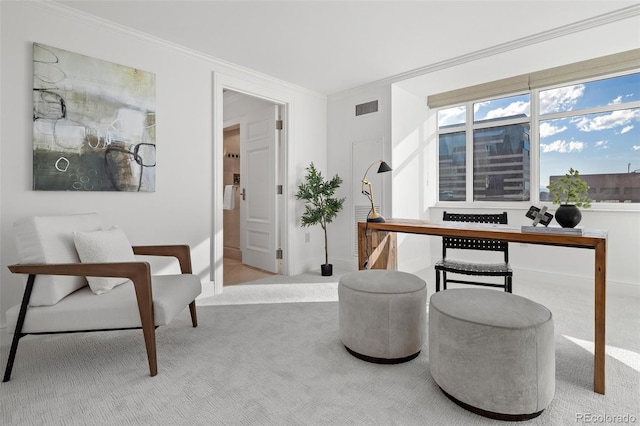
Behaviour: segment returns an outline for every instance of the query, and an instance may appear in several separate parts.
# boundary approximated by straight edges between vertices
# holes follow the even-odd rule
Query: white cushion
[[[22,333],[56,332],[128,328],[141,327],[141,323],[133,283],[129,281],[100,296],[95,295],[87,286],[69,295],[54,306],[31,307],[27,311]],[[188,274],[152,276],[153,309],[156,326],[166,325],[201,293],[201,281],[196,275]],[[20,306],[16,304],[6,312],[8,333],[14,333]]]
[[[87,232],[73,232],[73,240],[81,262],[86,263],[125,262],[132,262],[136,261],[131,244],[122,230],[116,226],[114,226],[107,230]],[[99,277],[86,277],[92,291],[96,294],[103,294],[113,289],[115,286],[123,284],[129,281],[127,278]]]
[[[23,219],[15,222],[14,227],[15,238],[18,256],[20,263],[50,264],[55,263],[79,263],[79,259],[74,245],[72,233],[76,231],[92,231],[101,230],[102,226],[98,214],[94,213],[57,216],[36,216]],[[86,279],[82,277],[39,275],[35,281],[29,304],[31,306],[53,305],[72,292],[87,285]]]

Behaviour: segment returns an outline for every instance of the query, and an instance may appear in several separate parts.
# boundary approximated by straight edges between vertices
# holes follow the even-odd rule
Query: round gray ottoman
[[[540,415],[553,399],[555,391],[555,363],[554,326],[551,312],[545,307],[526,298],[508,293],[486,289],[450,289],[432,294],[429,306],[429,361],[431,374],[437,384],[448,397],[459,405],[478,414],[496,419],[516,421],[529,419]]]
[[[406,362],[418,356],[423,346],[426,329],[426,283],[417,276],[404,272],[385,270],[364,270],[343,275],[340,279],[338,287],[339,303],[339,325],[341,341],[352,355],[367,361],[388,364]]]

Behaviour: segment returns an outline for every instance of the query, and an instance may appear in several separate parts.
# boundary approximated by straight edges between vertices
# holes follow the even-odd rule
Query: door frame
[[[223,230],[223,165],[224,101],[223,90],[227,89],[271,102],[280,106],[281,117],[284,123],[280,136],[280,145],[278,149],[278,162],[284,169],[281,181],[276,183],[283,185],[283,194],[277,197],[278,224],[280,247],[283,251],[283,257],[281,265],[281,275],[289,275],[291,254],[288,249],[290,237],[289,226],[289,212],[287,206],[287,201],[291,195],[288,186],[291,154],[290,156],[289,136],[292,128],[292,115],[291,106],[294,100],[291,96],[280,89],[271,86],[267,83],[258,84],[220,73],[213,72],[213,108],[212,191],[212,209],[210,247],[211,258],[210,263],[212,271],[210,275],[214,282],[214,294],[219,294],[223,292],[223,255],[224,251]]]

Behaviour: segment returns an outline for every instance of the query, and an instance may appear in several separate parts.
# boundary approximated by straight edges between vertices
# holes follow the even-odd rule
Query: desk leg
[[[397,238],[395,232],[381,231],[366,229],[366,223],[358,223],[358,269],[397,269]]]
[[[605,351],[606,311],[606,238],[595,247],[595,327],[594,350],[594,392],[601,394],[605,394]]]

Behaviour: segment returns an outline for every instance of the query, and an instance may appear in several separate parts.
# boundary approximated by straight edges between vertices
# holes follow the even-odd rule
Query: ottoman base
[[[345,347],[350,354],[362,360],[373,363],[382,364],[398,364],[410,361],[417,357],[420,353],[420,350],[414,354],[405,357],[397,358],[382,358],[374,357],[362,354],[354,351],[345,345]]]
[[[461,401],[449,394],[441,388],[439,389],[452,401],[459,406],[469,411],[484,417],[504,421],[524,421],[532,419],[537,417],[543,413],[544,409],[534,413],[528,414],[505,414],[488,411],[472,406]]]

